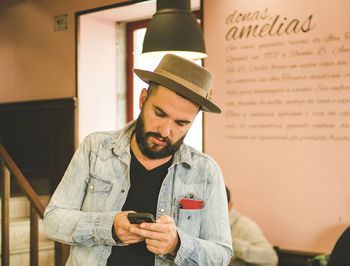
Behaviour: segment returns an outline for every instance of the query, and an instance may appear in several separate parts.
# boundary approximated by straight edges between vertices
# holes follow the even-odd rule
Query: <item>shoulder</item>
[[[220,168],[216,161],[209,155],[205,153],[201,152],[194,148],[190,146],[185,144],[186,147],[190,155],[191,161],[194,167],[205,167],[217,170],[220,170]]]
[[[105,148],[109,148],[109,143],[113,141],[117,135],[118,133],[118,131],[106,131],[104,132],[95,132],[90,134],[85,137],[82,143],[82,145],[87,144],[93,149],[94,147],[105,146]]]
[[[175,165],[180,166],[179,168],[183,177],[187,183],[190,179],[194,182],[203,183],[223,183],[223,178],[221,170],[217,163],[208,155],[201,152],[186,144],[183,144],[175,154],[174,156],[173,163]]]
[[[233,217],[234,226],[237,228],[246,228],[246,229],[251,231],[262,232],[262,231],[258,224],[252,219],[246,216],[239,213],[238,211],[234,210],[230,216],[231,220]]]
[[[221,169],[215,160],[209,155],[205,153],[201,152],[190,146],[185,144],[187,156],[185,156],[189,159],[187,161],[190,166],[190,169],[194,171],[203,174],[204,172],[206,177],[207,175],[207,182],[211,182],[213,178],[215,179],[219,177],[220,177],[221,179],[222,175]]]
[[[85,137],[81,144],[79,148],[84,150],[84,152],[89,154],[91,155],[95,154],[94,155],[102,159],[106,159],[114,157],[113,156],[113,149],[116,145],[117,140],[120,133],[120,131],[109,131],[101,132],[103,131],[99,132],[96,132],[92,133]]]
[[[199,177],[208,184],[216,184],[223,183],[223,177],[221,169],[217,162],[209,155],[205,153],[199,151],[189,146],[190,162],[190,167],[193,172],[198,174]]]
[[[82,143],[83,144],[87,143],[86,144],[90,145],[92,149],[96,148],[97,147],[103,147],[106,149],[110,150],[116,147],[117,143],[119,146],[122,142],[122,144],[127,144],[130,140],[130,138],[135,126],[135,121],[132,121],[122,128],[118,130],[110,131],[101,131],[92,133],[85,137],[85,138]]]

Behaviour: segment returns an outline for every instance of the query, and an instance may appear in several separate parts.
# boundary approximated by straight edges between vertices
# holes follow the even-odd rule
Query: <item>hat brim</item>
[[[197,94],[180,83],[175,81],[172,79],[164,75],[158,73],[145,70],[138,69],[134,69],[135,74],[142,80],[147,83],[153,82],[168,88],[174,91],[180,95],[186,98],[192,102],[200,106],[202,111],[217,113],[221,113],[221,110],[216,104],[202,96]]]

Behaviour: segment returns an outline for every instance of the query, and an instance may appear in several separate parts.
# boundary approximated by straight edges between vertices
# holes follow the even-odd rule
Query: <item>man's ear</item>
[[[229,202],[228,203],[228,207],[229,213],[233,208],[233,202],[231,201]]]
[[[147,96],[148,93],[147,89],[143,88],[140,94],[139,101],[139,107],[141,111],[142,108],[144,103],[145,103]]]

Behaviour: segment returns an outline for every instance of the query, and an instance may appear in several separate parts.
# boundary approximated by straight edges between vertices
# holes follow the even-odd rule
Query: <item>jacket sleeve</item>
[[[77,245],[92,246],[97,244],[110,245],[116,245],[112,235],[112,229],[114,218],[117,212],[85,212],[81,211],[82,206],[86,192],[87,186],[86,180],[89,176],[90,139],[88,135],[84,140],[75,153],[62,179],[45,210],[43,220],[43,224],[46,235],[53,240],[72,245]]]
[[[207,184],[206,195],[201,224],[200,235],[198,238],[190,235],[178,228],[178,232],[181,243],[174,261],[177,265],[228,265],[228,264],[233,253],[232,248],[231,238],[228,214],[227,200],[223,176],[220,169],[215,162],[209,173],[210,178],[208,179]]]

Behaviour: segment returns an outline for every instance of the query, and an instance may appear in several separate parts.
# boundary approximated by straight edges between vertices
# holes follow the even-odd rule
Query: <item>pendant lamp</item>
[[[158,57],[167,53],[171,53],[191,59],[199,59],[207,57],[202,30],[196,20],[195,15],[191,12],[190,5],[190,0],[157,0],[157,10],[148,25],[145,35],[143,46],[142,55],[158,56]]]

